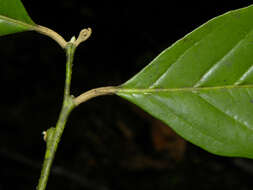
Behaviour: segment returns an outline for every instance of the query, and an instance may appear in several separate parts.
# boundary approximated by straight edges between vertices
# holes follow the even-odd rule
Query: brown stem
[[[113,86],[108,86],[110,87],[102,87],[90,90],[82,94],[74,99],[74,103],[76,106],[84,102],[85,102],[90,99],[98,96],[106,95],[110,95],[115,94],[118,90],[118,88]]]

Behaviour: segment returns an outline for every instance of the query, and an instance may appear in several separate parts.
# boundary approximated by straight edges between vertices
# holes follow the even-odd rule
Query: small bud
[[[47,137],[47,133],[48,132],[44,131],[42,133],[44,141],[46,142]]]
[[[70,41],[72,43],[74,43],[76,41],[76,37],[74,36],[73,36]]]

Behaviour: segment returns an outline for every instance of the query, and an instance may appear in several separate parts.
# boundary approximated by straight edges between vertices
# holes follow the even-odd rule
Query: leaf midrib
[[[148,88],[142,89],[144,88],[120,88],[119,87],[118,92],[131,93],[148,93],[165,92],[175,92],[179,91],[184,92],[200,91],[215,90],[220,90],[225,89],[223,90],[230,89],[238,89],[253,88],[253,85],[227,85],[225,86],[206,87],[190,87],[172,88]]]
[[[21,25],[25,27],[30,28],[30,30],[34,30],[36,27],[36,25],[32,25],[18,20],[10,18],[11,17],[5,17],[7,16],[0,15],[0,21],[1,19],[7,22],[10,22],[14,24]]]

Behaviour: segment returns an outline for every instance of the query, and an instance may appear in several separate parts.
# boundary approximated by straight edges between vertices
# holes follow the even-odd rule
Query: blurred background
[[[219,189],[234,189],[245,190],[252,189],[253,165],[250,160],[215,156],[183,140],[161,122],[156,120],[131,104],[116,96],[106,96],[93,99],[81,105],[73,111],[67,123],[66,128],[59,146],[48,185],[47,189],[76,190],[137,190],[200,189],[204,190]],[[237,9],[249,5],[252,1],[229,1],[225,4],[221,1],[167,1],[158,0],[149,2],[133,1],[43,0],[44,1],[22,0],[32,19],[37,23],[55,30],[68,40],[74,35],[78,35],[81,29],[90,27],[94,30],[90,39],[78,47],[73,68],[72,93],[76,96],[92,88],[113,85],[120,85],[137,73],[162,51],[176,41],[210,19],[233,9]],[[0,116],[0,190],[8,190],[17,189],[22,190],[35,189],[39,177],[45,149],[42,132],[55,125],[61,107],[65,74],[65,53],[53,40],[33,32],[27,32],[0,38],[0,54],[1,58],[0,71],[1,93]]]

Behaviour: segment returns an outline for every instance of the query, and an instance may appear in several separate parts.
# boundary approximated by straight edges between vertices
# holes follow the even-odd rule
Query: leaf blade
[[[250,115],[253,111],[253,106],[252,102],[253,98],[253,54],[253,23],[251,19],[253,15],[253,6],[249,6],[238,10],[228,12],[209,21],[181,39],[163,52],[139,73],[122,85],[118,92],[118,95],[136,104],[152,115],[163,121],[169,125],[178,133],[186,139],[208,151],[217,154],[227,156],[235,156],[253,158],[253,120]]]
[[[36,25],[29,16],[23,5],[20,0],[0,0],[0,36],[26,31],[33,30],[35,25]]]

